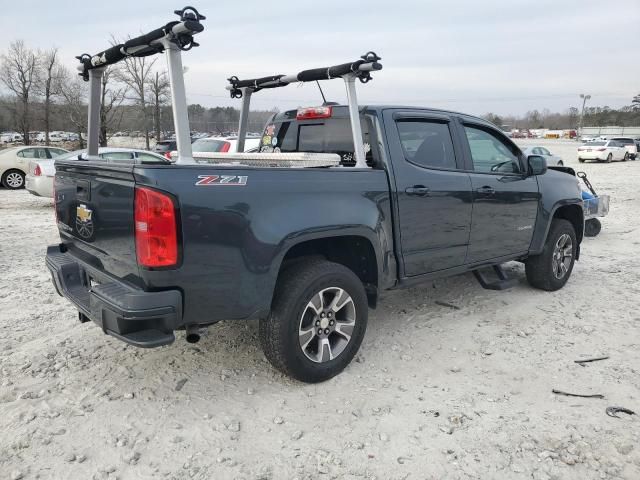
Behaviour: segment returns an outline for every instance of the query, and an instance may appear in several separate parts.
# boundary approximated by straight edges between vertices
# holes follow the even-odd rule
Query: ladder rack
[[[373,52],[368,52],[356,61],[333,66],[305,70],[293,75],[276,75],[253,79],[241,80],[234,76],[228,79],[230,84],[226,87],[230,92],[232,98],[242,99],[242,103],[238,129],[238,139],[236,151],[243,152],[246,135],[251,95],[258,91],[264,89],[283,87],[293,83],[335,79],[342,78],[345,83],[351,127],[354,144],[354,154],[357,168],[367,168],[366,162],[355,83],[356,77],[362,83],[367,83],[372,79],[371,72],[381,70],[382,66],[379,62],[380,58]]]

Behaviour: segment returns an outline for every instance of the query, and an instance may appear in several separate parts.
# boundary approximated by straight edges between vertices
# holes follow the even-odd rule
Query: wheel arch
[[[572,223],[573,226],[576,233],[576,237],[579,245],[581,243],[584,236],[584,211],[581,205],[573,204],[566,205],[560,206],[553,211],[552,219],[557,218],[565,219]],[[548,234],[549,226],[547,228],[547,236]]]
[[[376,242],[362,232],[347,232],[339,235],[334,234],[323,236],[316,236],[298,239],[287,246],[278,265],[276,280],[276,285],[285,270],[305,259],[314,258],[322,258],[342,265],[352,270],[364,285],[370,307],[375,308],[377,301],[380,276],[380,256],[375,246]]]

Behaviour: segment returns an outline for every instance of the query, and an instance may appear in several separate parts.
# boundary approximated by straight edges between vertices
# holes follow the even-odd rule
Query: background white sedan
[[[54,159],[32,160],[29,166],[29,172],[26,178],[26,187],[29,192],[36,196],[53,198],[53,181],[56,173],[55,164],[55,160],[62,160],[79,159],[79,157],[86,155],[86,150],[78,150],[58,156]],[[114,163],[160,163],[165,164],[170,163],[167,159],[157,154],[148,151],[142,150],[123,148],[104,147],[99,149],[99,157]]]
[[[600,162],[625,161],[629,158],[629,154],[622,143],[620,143],[614,140],[610,140],[606,141],[595,141],[585,145],[578,147],[578,159],[580,163],[584,163],[587,160],[594,160]]]
[[[539,146],[531,146],[523,149],[523,153],[528,156],[531,155],[539,155],[544,157],[547,161],[547,165],[552,166],[563,166],[564,163],[561,157],[552,154],[547,148]]]

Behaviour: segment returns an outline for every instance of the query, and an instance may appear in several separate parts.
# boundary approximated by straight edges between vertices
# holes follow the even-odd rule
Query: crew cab
[[[499,267],[504,261],[524,261],[527,280],[536,288],[551,291],[564,287],[579,256],[584,227],[581,192],[573,169],[547,166],[543,156],[527,156],[499,130],[483,119],[448,111],[396,106],[358,106],[355,82],[369,83],[372,73],[382,70],[381,58],[371,51],[348,63],[253,79],[228,78],[230,97],[242,99],[235,152],[192,151],[181,54],[199,45],[192,38],[203,30],[204,16],[191,6],[174,12],[181,18],[94,55],[79,55],[79,69],[91,92],[99,92],[104,68],[130,57],[166,53],[177,145],[176,163],[108,163],[99,157],[99,107],[88,106],[87,159],[56,161],[55,210],[61,243],[48,247],[46,261],[56,289],[78,308],[80,321],[94,321],[106,333],[138,347],[154,347],[173,343],[176,330],[185,330],[187,342],[199,341],[201,328],[223,320],[259,319],[259,336],[265,355],[278,370],[305,382],[319,382],[341,372],[354,357],[365,334],[369,308],[375,308],[381,292],[472,270],[485,288],[503,289],[513,283]],[[260,139],[260,153],[245,153],[251,95],[295,83],[337,79],[345,81],[348,106],[328,105],[279,113],[268,122]],[[498,278],[491,282],[481,270],[492,266]],[[90,103],[100,98],[92,93]]]
[[[393,106],[368,106],[360,109],[368,168],[354,168],[347,107],[336,105],[277,113],[265,127],[261,150],[274,153],[313,152],[338,154],[341,166],[313,168],[263,167],[199,163],[194,165],[140,164],[125,165],[92,161],[56,161],[55,208],[62,243],[48,247],[47,261],[56,289],[78,307],[81,320],[94,320],[106,333],[138,347],[153,347],[173,343],[176,330],[187,329],[187,340],[197,340],[200,328],[224,320],[260,319],[260,337],[267,356],[276,367],[301,381],[322,381],[341,371],[354,356],[365,333],[368,309],[376,306],[380,292],[513,261],[523,262],[530,285],[548,291],[560,289],[568,280],[580,251],[584,224],[580,189],[571,168],[546,166],[543,156],[526,156],[504,133],[485,120],[464,114],[440,110]]]

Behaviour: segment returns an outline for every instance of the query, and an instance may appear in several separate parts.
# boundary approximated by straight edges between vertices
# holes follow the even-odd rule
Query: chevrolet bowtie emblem
[[[92,210],[87,208],[85,204],[81,204],[77,206],[76,212],[77,220],[81,221],[82,222],[86,222],[91,221],[92,215]]]

